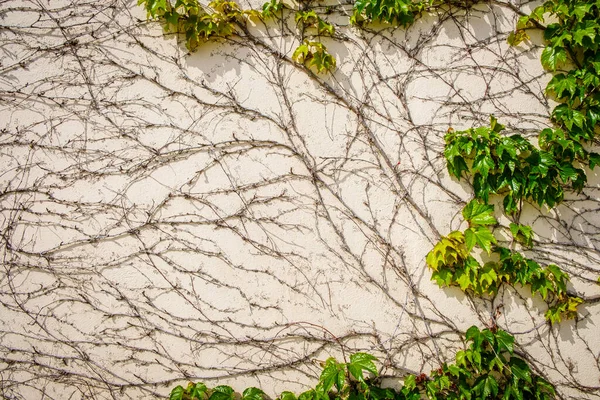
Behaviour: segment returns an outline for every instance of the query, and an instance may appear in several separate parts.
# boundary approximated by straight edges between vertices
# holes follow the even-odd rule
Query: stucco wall
[[[237,389],[259,385],[273,396],[285,389],[299,391],[315,382],[319,369],[315,362],[342,351],[366,350],[378,356],[385,375],[400,376],[408,372],[429,372],[462,348],[461,336],[470,325],[491,326],[492,321],[516,336],[520,352],[568,398],[600,398],[598,278],[600,267],[600,180],[594,172],[582,194],[569,193],[564,204],[549,212],[526,204],[521,222],[533,225],[538,243],[529,255],[545,263],[556,262],[573,276],[569,289],[587,299],[577,319],[550,326],[544,320],[545,303],[521,288],[503,287],[496,298],[470,298],[457,289],[441,289],[432,282],[423,258],[441,236],[465,226],[459,211],[472,197],[472,188],[449,178],[442,155],[445,130],[486,124],[492,113],[511,131],[533,136],[548,124],[552,103],[542,92],[550,77],[540,66],[541,35],[533,31],[531,42],[511,49],[505,41],[516,20],[515,9],[530,10],[530,6],[497,2],[425,16],[407,30],[375,26],[360,31],[348,25],[349,5],[334,3],[328,18],[338,26],[335,39],[323,39],[339,64],[334,74],[311,74],[288,59],[298,41],[292,21],[264,24],[258,20],[248,34],[204,45],[191,55],[175,35],[164,36],[159,24],[145,21],[145,12],[132,1],[12,1],[0,2],[0,254],[0,397],[24,399],[145,399],[165,397],[171,387],[188,379],[227,383]]]

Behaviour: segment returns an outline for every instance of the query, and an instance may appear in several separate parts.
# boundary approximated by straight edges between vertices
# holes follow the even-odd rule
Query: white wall
[[[361,31],[347,25],[349,6],[336,5],[329,18],[338,25],[336,39],[323,39],[339,64],[334,75],[312,75],[289,60],[297,41],[292,24],[256,23],[249,34],[205,45],[190,55],[174,35],[163,36],[159,23],[146,22],[143,10],[132,2],[79,0],[0,2],[0,188],[1,269],[0,278],[0,397],[26,399],[159,398],[187,379],[227,383],[238,389],[258,385],[274,396],[284,389],[300,391],[315,383],[319,369],[313,361],[341,355],[340,343],[350,352],[360,349],[379,355],[384,374],[401,376],[407,372],[429,372],[463,346],[460,338],[469,325],[489,326],[496,309],[501,311],[496,323],[516,336],[520,352],[568,398],[600,398],[598,289],[600,221],[599,179],[593,172],[581,196],[570,192],[565,203],[550,212],[527,205],[521,222],[533,224],[539,242],[530,254],[541,261],[557,263],[572,275],[571,290],[591,301],[580,307],[579,319],[550,327],[544,320],[545,302],[530,296],[528,289],[504,287],[495,299],[468,298],[459,289],[441,289],[432,282],[423,258],[441,236],[464,226],[459,211],[473,195],[467,184],[449,179],[442,153],[445,130],[486,124],[491,112],[514,133],[532,135],[547,125],[552,105],[542,92],[550,76],[540,68],[541,35],[533,31],[531,42],[511,49],[505,41],[517,18],[512,6],[494,3],[422,17],[409,30],[374,27]]]

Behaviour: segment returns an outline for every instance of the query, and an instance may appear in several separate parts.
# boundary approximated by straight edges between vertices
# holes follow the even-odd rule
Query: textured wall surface
[[[293,63],[289,57],[299,42],[293,21],[256,22],[245,34],[202,46],[190,55],[178,36],[164,35],[158,22],[147,22],[145,12],[133,2],[118,0],[0,0],[0,397],[11,399],[148,399],[165,397],[171,387],[188,379],[227,383],[237,389],[258,385],[274,396],[284,389],[299,391],[315,382],[320,368],[314,362],[360,349],[377,355],[384,375],[400,377],[409,372],[426,372],[453,358],[467,327],[497,325],[515,335],[519,352],[567,398],[600,398],[599,286],[595,283],[600,273],[600,178],[592,173],[582,194],[569,193],[564,204],[551,211],[526,205],[521,220],[535,227],[537,246],[528,254],[544,263],[555,262],[573,276],[569,289],[587,300],[576,319],[552,326],[544,322],[545,303],[522,288],[503,287],[495,298],[470,298],[457,289],[441,289],[431,281],[424,257],[442,235],[465,226],[459,211],[472,197],[472,188],[449,178],[442,155],[445,131],[486,124],[491,113],[511,131],[533,136],[548,125],[552,104],[542,92],[550,77],[540,66],[541,35],[533,31],[531,42],[512,49],[505,42],[520,10],[528,11],[531,6],[494,1],[465,10],[443,9],[406,29],[373,26],[361,31],[348,25],[349,4],[331,3],[328,18],[338,26],[335,38],[322,39],[339,63],[335,73],[317,75]]]

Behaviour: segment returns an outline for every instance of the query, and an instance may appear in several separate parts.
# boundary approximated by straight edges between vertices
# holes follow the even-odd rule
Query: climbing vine
[[[203,42],[220,38],[224,38],[247,29],[246,25],[249,19],[259,19],[266,20],[276,18],[281,18],[293,11],[281,1],[274,0],[264,3],[261,11],[253,10],[241,10],[234,1],[217,0],[210,2],[206,8],[196,0],[177,0],[173,6],[169,0],[139,0],[137,5],[144,5],[149,17],[160,19],[163,23],[164,29],[168,32],[185,34],[186,44],[189,50],[194,50]],[[314,10],[301,8],[294,11],[294,20],[297,26],[298,35],[301,42],[292,55],[294,61],[309,68],[314,67],[317,72],[322,73],[335,70],[337,60],[327,51],[327,47],[319,40],[323,36],[333,36],[335,32],[334,26],[321,18]]]
[[[583,191],[587,181],[586,169],[600,165],[600,154],[588,149],[596,138],[600,116],[600,22],[600,2],[549,0],[518,20],[517,29],[508,35],[509,44],[516,46],[528,40],[528,29],[543,29],[547,44],[541,55],[542,66],[554,74],[545,92],[559,102],[550,115],[555,126],[541,130],[536,144],[521,134],[505,135],[506,127],[491,116],[490,125],[459,131],[449,129],[444,138],[448,173],[458,179],[467,178],[472,184],[475,198],[461,212],[469,227],[442,237],[427,256],[426,263],[432,271],[432,279],[440,286],[457,286],[464,291],[478,296],[495,295],[503,284],[528,286],[533,296],[538,295],[549,304],[544,317],[552,323],[577,317],[577,308],[584,300],[568,291],[569,275],[555,264],[543,265],[523,254],[535,245],[532,227],[519,223],[524,201],[541,207],[554,208],[563,202],[566,190]],[[301,394],[298,400],[345,399],[416,399],[424,395],[430,398],[552,398],[555,390],[542,378],[533,374],[524,361],[513,354],[513,337],[498,328],[481,330],[471,327],[465,339],[471,343],[469,349],[458,353],[454,365],[444,365],[430,376],[408,376],[401,390],[383,389],[376,385],[377,372],[373,356],[363,353],[354,354],[348,363],[340,363],[331,358],[326,361],[317,387]],[[291,56],[292,60],[319,73],[332,72],[337,62],[320,40],[323,36],[335,37],[335,28],[306,4],[295,10],[276,0],[265,3],[261,11],[241,10],[235,3],[217,0],[204,7],[195,1],[178,0],[174,6],[166,0],[140,0],[152,18],[161,18],[167,31],[185,33],[187,46],[192,50],[203,41],[244,31],[247,19],[284,18],[285,11],[293,12],[300,43]],[[358,27],[375,21],[405,27],[412,24],[419,15],[435,8],[456,4],[452,2],[420,1],[357,0],[349,21]],[[191,384],[186,388],[179,386],[171,392],[171,399],[233,400],[233,389],[220,386],[210,390],[204,384]],[[508,227],[500,227],[494,213],[494,195],[501,199],[504,213],[512,221]],[[263,393],[257,388],[248,388],[242,395],[242,400],[260,400]],[[495,232],[503,229],[511,233],[512,240],[507,247],[496,238]],[[283,392],[280,400],[297,400],[292,393]],[[490,259],[482,264],[482,254]],[[544,26],[545,19],[555,21]],[[363,371],[372,375],[366,379]]]
[[[600,53],[598,49],[600,42],[600,4],[587,1],[550,0],[535,9],[530,15],[521,17],[515,30],[508,38],[509,44],[516,45],[529,38],[525,30],[544,22],[544,17],[557,20],[544,28],[544,39],[548,42],[541,55],[542,66],[552,72],[563,66],[569,70],[555,74],[546,87],[546,92],[561,103],[554,108],[551,116],[556,128],[546,128],[539,134],[537,147],[519,133],[509,136],[500,135],[505,128],[493,116],[489,127],[478,127],[459,132],[449,131],[445,137],[446,147],[444,152],[449,173],[460,180],[465,173],[472,179],[475,198],[487,205],[491,195],[499,195],[503,200],[504,212],[515,220],[510,228],[515,240],[531,247],[532,243],[531,227],[521,227],[518,223],[523,201],[530,201],[542,207],[554,208],[563,201],[566,187],[581,193],[587,181],[586,166],[591,170],[600,164],[600,155],[586,149],[596,138],[600,116]],[[496,262],[488,262],[483,267],[469,254],[475,242],[489,253],[496,241],[487,227],[477,226],[468,229],[469,235],[454,232],[440,241],[428,256],[428,265],[434,271],[433,278],[441,285],[457,285],[476,294],[495,294],[499,282],[530,284],[533,294],[538,293],[546,300],[550,293],[553,304],[546,313],[546,318],[552,322],[559,322],[562,316],[575,319],[577,306],[583,302],[580,298],[567,294],[568,275],[555,265],[549,265],[543,271],[538,263],[512,250],[497,245],[494,251],[500,259]],[[493,208],[486,208],[491,223]],[[472,222],[463,211],[466,221]]]
[[[424,374],[406,376],[402,385],[399,389],[381,387],[374,356],[367,353],[356,353],[351,355],[349,362],[339,362],[334,358],[329,358],[321,364],[323,368],[317,386],[298,395],[285,390],[277,399],[284,400],[419,400],[424,396],[430,399],[484,399],[491,398],[514,399],[553,399],[555,395],[555,388],[542,377],[534,373],[526,362],[514,353],[514,337],[501,329],[487,329],[479,330],[475,325],[467,330],[465,338],[469,345],[467,349],[457,352],[454,364],[444,364],[428,376]],[[171,391],[170,400],[236,400],[234,390],[228,386],[220,386],[210,389],[202,383],[190,382],[187,387],[177,386]],[[264,400],[264,392],[260,389],[252,387],[244,390],[241,396],[241,400]]]

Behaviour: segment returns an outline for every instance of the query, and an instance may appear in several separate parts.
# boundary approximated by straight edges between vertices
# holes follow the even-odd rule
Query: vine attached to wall
[[[432,278],[440,286],[457,286],[464,291],[479,296],[496,294],[503,284],[528,286],[533,296],[538,295],[549,304],[545,316],[551,323],[577,317],[577,308],[584,300],[568,291],[569,275],[555,264],[543,266],[516,249],[528,250],[534,246],[533,228],[519,223],[524,201],[541,207],[554,208],[564,200],[566,190],[583,191],[587,181],[586,168],[593,169],[600,164],[600,154],[587,149],[597,137],[600,118],[600,2],[549,0],[518,21],[517,29],[508,36],[508,43],[515,46],[528,39],[527,29],[543,29],[547,44],[540,57],[544,68],[555,74],[546,87],[546,93],[561,103],[553,109],[551,116],[554,127],[540,131],[537,146],[520,134],[504,135],[505,127],[491,116],[490,125],[459,131],[449,130],[445,137],[445,157],[450,175],[458,179],[468,178],[472,184],[475,197],[461,212],[468,225],[466,230],[452,232],[439,241],[427,256],[427,264],[432,271]],[[408,376],[399,391],[379,388],[373,356],[363,353],[354,354],[346,364],[331,358],[326,361],[318,385],[297,398],[290,392],[282,393],[280,400],[371,399],[417,399],[424,395],[431,399],[444,398],[554,398],[554,389],[544,379],[532,373],[525,361],[513,354],[513,337],[499,328],[479,330],[472,326],[467,332],[468,349],[458,353],[454,365],[444,365],[429,376]],[[335,36],[335,27],[310,8],[310,2],[299,4],[296,10],[276,0],[265,3],[261,11],[240,9],[233,1],[215,0],[205,7],[194,0],[179,0],[173,5],[167,0],[140,0],[151,18],[160,18],[166,31],[184,33],[188,48],[193,49],[203,41],[232,35],[245,30],[248,18],[285,18],[284,13],[293,11],[300,43],[291,57],[295,62],[322,73],[334,71],[337,62],[320,40],[322,36]],[[418,1],[356,0],[350,22],[358,26],[375,21],[403,27],[411,25],[419,15],[438,7],[469,4],[458,2]],[[233,400],[233,389],[222,386],[210,390],[202,384],[191,384],[186,388],[179,386],[171,392],[171,399]],[[498,195],[502,201],[504,214],[512,221],[508,227],[499,228],[490,199]],[[500,229],[511,231],[512,241],[508,247],[500,245],[494,233]],[[263,391],[251,387],[242,394],[242,400],[262,400]],[[480,251],[492,260],[481,264],[474,251]],[[547,17],[555,21],[546,26],[541,25]],[[372,376],[365,379],[364,372]]]
[[[498,259],[481,266],[470,254],[474,244],[490,253],[492,244],[497,242],[487,226],[497,223],[488,205],[491,194],[502,197],[504,213],[514,220],[510,227],[514,245],[518,242],[529,248],[533,245],[531,227],[519,225],[523,202],[528,201],[543,207],[554,208],[563,201],[566,187],[581,193],[587,181],[586,166],[591,170],[600,164],[600,154],[587,150],[588,145],[596,139],[600,117],[600,51],[600,4],[586,1],[549,0],[528,15],[520,18],[516,30],[510,34],[508,40],[510,44],[517,45],[528,38],[526,29],[540,26],[546,14],[557,21],[544,28],[544,38],[548,42],[540,57],[543,67],[552,72],[565,65],[569,71],[554,74],[545,91],[561,103],[555,107],[551,116],[556,128],[546,128],[539,134],[537,147],[521,135],[504,136],[500,133],[506,128],[491,117],[490,127],[478,127],[459,132],[449,131],[445,137],[446,145],[444,153],[450,175],[460,179],[465,175],[471,179],[476,199],[483,204],[475,206],[468,205],[462,213],[470,225],[466,233],[454,232],[443,238],[428,255],[427,261],[439,286],[454,285],[477,295],[496,293],[499,283],[530,285],[532,294],[538,293],[551,304],[545,315],[550,322],[560,322],[562,318],[575,318],[577,307],[583,300],[567,293],[566,283],[570,277],[555,264],[542,269],[538,263],[513,250],[498,246],[493,251]],[[487,224],[477,223],[467,217],[473,207],[487,212]]]
[[[285,390],[277,399],[286,400],[418,400],[425,396],[430,399],[484,399],[491,398],[514,399],[552,399],[555,395],[555,388],[542,377],[534,373],[525,360],[514,354],[514,337],[501,329],[480,329],[474,326],[467,330],[465,338],[469,344],[468,348],[457,353],[454,364],[444,364],[428,376],[424,374],[406,376],[400,389],[382,388],[375,363],[376,359],[373,355],[366,353],[357,353],[350,356],[350,361],[341,363],[332,357],[321,363],[323,368],[317,386],[298,395]],[[170,400],[233,400],[237,398],[232,388],[228,386],[220,386],[210,389],[202,383],[191,383],[185,388],[177,385],[170,394]],[[245,389],[241,396],[241,400],[265,400],[262,389],[252,387]]]
[[[292,55],[292,59],[297,63],[309,68],[314,67],[317,73],[324,73],[332,71],[336,68],[336,59],[327,51],[327,47],[319,40],[323,36],[333,36],[335,32],[335,27],[321,17],[309,7],[304,6],[294,10],[277,0],[272,0],[264,4],[261,11],[251,9],[243,11],[234,1],[216,0],[209,3],[207,7],[202,5],[196,0],[178,0],[173,4],[167,0],[139,0],[137,5],[144,5],[149,18],[160,19],[166,32],[185,34],[187,49],[194,50],[203,42],[227,37],[246,30],[248,20],[252,18],[266,20],[276,18],[284,18],[293,11],[300,43]]]

